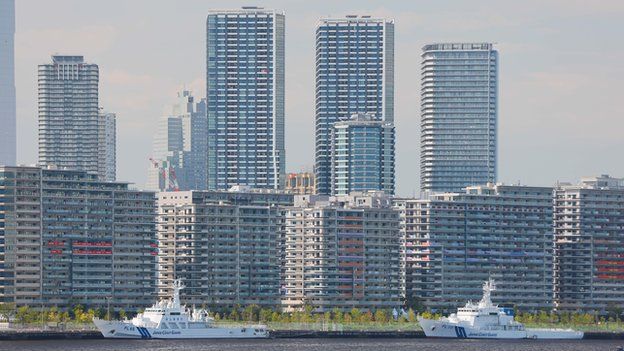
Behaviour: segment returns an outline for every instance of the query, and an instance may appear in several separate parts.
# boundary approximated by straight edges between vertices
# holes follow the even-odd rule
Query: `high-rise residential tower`
[[[162,191],[173,190],[199,190],[206,189],[207,143],[206,101],[202,99],[197,103],[191,92],[185,90],[178,93],[177,100],[172,106],[171,112],[160,119],[154,141],[154,148],[148,175],[147,189]]]
[[[99,117],[98,94],[99,70],[98,65],[84,62],[83,56],[67,56],[53,55],[51,63],[39,65],[38,72],[39,144],[39,164],[43,166],[56,166],[62,168],[98,173],[98,133]]]
[[[208,189],[227,189],[234,185],[244,185],[256,188],[267,188],[276,189],[282,187],[285,175],[284,114],[284,53],[285,17],[283,13],[256,7],[244,7],[238,10],[210,11],[207,17],[207,105],[208,127]]]
[[[14,67],[14,43],[15,21],[15,4],[14,0],[0,0],[0,165],[16,165],[16,103],[15,90]]]
[[[331,133],[330,145],[331,157],[331,195],[347,195],[351,192],[356,191],[381,190],[388,194],[394,194],[394,176],[395,132],[393,124],[377,120],[372,115],[362,114],[354,114],[351,119],[334,123]]]
[[[98,164],[100,180],[109,181],[116,181],[116,115],[112,113],[101,111],[99,115],[98,124]]]
[[[421,89],[421,188],[422,192],[459,192],[467,186],[479,185],[497,181],[497,130],[498,108],[498,53],[490,43],[447,43],[427,45],[423,47]]]
[[[394,22],[390,20],[350,15],[343,18],[321,19],[316,29],[316,120],[315,124],[316,134],[316,164],[315,169],[317,184],[317,192],[321,194],[329,194],[331,190],[331,147],[330,142],[332,126],[335,122],[349,119],[353,114],[370,113],[377,119],[386,122],[393,123],[394,117]]]

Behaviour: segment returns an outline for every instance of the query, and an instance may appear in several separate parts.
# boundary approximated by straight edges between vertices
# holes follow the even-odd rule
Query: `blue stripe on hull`
[[[467,335],[464,327],[454,326],[456,327],[454,327],[457,338],[467,338]]]

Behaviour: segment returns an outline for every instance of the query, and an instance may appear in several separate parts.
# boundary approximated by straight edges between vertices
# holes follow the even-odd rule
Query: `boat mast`
[[[173,283],[173,295],[172,308],[178,308],[178,310],[181,306],[180,299],[180,293],[179,295],[180,290],[184,289],[185,287],[180,279],[176,279]]]
[[[496,286],[494,280],[491,278],[483,284],[483,296],[480,302],[479,303],[479,307],[483,308],[484,307],[489,307],[493,306],[491,299],[491,292],[496,290]]]

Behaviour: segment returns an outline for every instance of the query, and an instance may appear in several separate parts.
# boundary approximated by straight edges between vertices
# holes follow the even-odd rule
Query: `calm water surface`
[[[0,341],[0,350],[17,351],[25,350],[42,351],[71,350],[94,351],[111,351],[115,350],[150,351],[170,350],[199,351],[283,351],[397,351],[483,351],[487,350],[500,351],[518,351],[522,350],[537,351],[599,351],[608,350],[615,351],[617,347],[624,345],[624,340],[590,340],[568,341],[543,341],[525,340],[503,341],[412,339],[272,339],[268,340],[141,340],[57,340],[35,341]]]

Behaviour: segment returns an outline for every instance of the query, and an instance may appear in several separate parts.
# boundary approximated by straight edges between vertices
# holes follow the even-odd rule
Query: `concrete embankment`
[[[271,332],[271,336],[275,338],[425,338],[423,331],[321,331],[299,330],[277,330]],[[0,340],[41,340],[64,339],[103,339],[101,332],[95,331],[23,331],[5,330],[0,332]],[[586,332],[584,338],[593,340],[602,339],[624,339],[624,332]]]
[[[277,338],[425,338],[424,332],[419,330],[417,331],[321,331],[299,330],[277,330],[275,331],[271,331],[271,336]]]
[[[624,339],[624,332],[585,332],[584,335],[584,339]]]
[[[4,330],[0,332],[0,340],[40,340],[63,339],[102,339],[103,337],[99,331],[55,331],[33,330],[28,331],[22,330]]]
[[[423,331],[322,331],[300,330],[276,330],[271,332],[271,337],[276,338],[425,338]],[[8,330],[6,331],[0,331],[0,340],[33,340],[56,339],[99,339],[103,338],[100,332],[96,331],[15,331]]]

